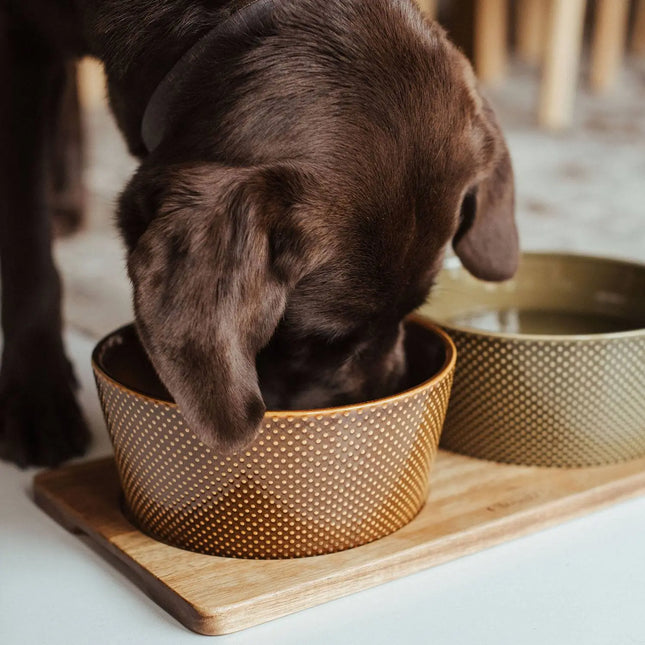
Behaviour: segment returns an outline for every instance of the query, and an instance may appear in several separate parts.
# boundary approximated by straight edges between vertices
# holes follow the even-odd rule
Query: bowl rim
[[[498,332],[486,331],[465,325],[458,325],[443,321],[439,318],[417,310],[416,314],[446,330],[464,333],[472,336],[486,338],[496,338],[516,342],[540,342],[553,343],[572,342],[576,343],[606,341],[645,337],[645,327],[636,329],[616,332],[577,334],[542,334],[511,332]],[[546,260],[550,258],[578,260],[618,265],[645,270],[645,263],[617,257],[560,251],[529,251],[521,253],[520,264],[523,257]],[[458,257],[451,256],[444,261],[442,270],[461,269],[466,272]],[[431,304],[431,293],[429,298],[423,306]]]
[[[430,331],[441,340],[446,352],[444,361],[440,369],[429,378],[415,386],[389,396],[343,406],[302,410],[266,410],[262,418],[283,418],[288,419],[305,417],[330,415],[367,409],[374,405],[383,405],[411,397],[424,390],[434,387],[447,378],[454,370],[456,364],[457,352],[456,345],[447,332],[438,325],[422,315],[414,313],[406,317],[405,321],[420,325]],[[109,341],[127,328],[136,327],[136,323],[128,323],[112,331],[99,340],[92,351],[91,363],[94,373],[129,395],[170,408],[178,408],[177,403],[149,395],[127,386],[110,376],[99,364],[99,353]]]

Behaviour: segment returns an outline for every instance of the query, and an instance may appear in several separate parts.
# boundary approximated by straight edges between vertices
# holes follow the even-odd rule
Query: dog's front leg
[[[61,92],[58,109],[54,110],[49,121],[51,129],[47,132],[48,150],[48,204],[52,217],[55,234],[64,235],[76,232],[82,226],[85,203],[85,193],[82,178],[83,154],[83,133],[75,62],[69,61],[65,68],[65,82]]]
[[[31,464],[51,465],[83,452],[88,442],[88,432],[75,398],[75,382],[71,366],[65,355],[61,338],[60,281],[52,259],[50,235],[50,217],[46,204],[46,169],[48,124],[55,113],[64,80],[64,63],[45,48],[32,32],[16,24],[0,9],[0,255],[4,346],[0,366],[0,455],[23,466]]]

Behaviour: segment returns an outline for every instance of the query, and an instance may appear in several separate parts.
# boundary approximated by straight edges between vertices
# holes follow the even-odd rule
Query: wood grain
[[[88,535],[95,543],[112,555],[147,594],[194,632],[213,635],[233,632],[383,583],[535,531],[645,491],[645,459],[610,466],[582,469],[548,469],[495,464],[440,451],[432,476],[433,488],[427,504],[410,524],[390,536],[358,548],[329,555],[299,559],[265,561],[221,558],[187,552],[158,542],[136,530],[124,517],[119,507],[119,486],[113,459],[105,459],[41,473],[34,479],[35,502],[68,529]]]

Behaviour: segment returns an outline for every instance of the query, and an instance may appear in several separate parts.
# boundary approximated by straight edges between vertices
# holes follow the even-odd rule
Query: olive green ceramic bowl
[[[449,260],[428,303],[422,307],[421,314],[439,323],[454,339],[459,357],[441,445],[446,449],[484,459],[529,465],[575,467],[608,464],[645,455],[645,266],[614,260],[563,254],[530,253],[523,256],[516,278],[504,283],[485,283],[472,278],[455,259]]]

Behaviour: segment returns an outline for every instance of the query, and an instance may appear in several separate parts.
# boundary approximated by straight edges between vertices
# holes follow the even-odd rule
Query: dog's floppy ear
[[[257,431],[265,409],[259,388],[255,362],[257,353],[269,341],[284,311],[288,291],[297,279],[301,268],[296,230],[288,225],[298,183],[290,169],[239,169],[212,164],[171,169],[170,175],[147,177],[141,172],[121,198],[120,220],[129,246],[128,271],[134,286],[134,303],[139,336],[159,376],[176,401],[189,426],[204,443],[226,453],[248,444]],[[146,224],[145,231],[138,237],[126,222]]]
[[[486,176],[466,194],[461,207],[461,223],[453,241],[453,247],[466,269],[476,277],[484,280],[497,281],[511,278],[516,272],[519,260],[519,241],[514,215],[514,179],[510,155],[494,113],[485,101],[484,106],[484,114],[491,132],[494,150],[492,162]]]

